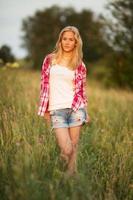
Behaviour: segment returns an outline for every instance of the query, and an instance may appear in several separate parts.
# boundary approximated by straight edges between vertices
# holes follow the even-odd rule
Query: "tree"
[[[67,17],[66,22],[67,22],[66,25],[74,25],[78,28],[79,28],[82,38],[83,42],[83,46],[84,58],[87,62],[95,62],[101,58],[110,50],[109,46],[106,41],[105,43],[104,36],[104,35],[102,31],[103,29],[103,24],[101,18],[101,16],[97,16],[97,18],[92,11],[84,9],[79,13],[73,13]]]
[[[113,18],[112,23],[108,23],[109,25],[110,34],[108,35],[110,41],[111,47],[112,45],[115,50],[115,51],[110,61],[110,65],[112,69],[112,76],[115,82],[120,86],[124,86],[128,87],[133,88],[133,69],[132,65],[133,61],[133,1],[131,0],[111,0],[107,7],[110,11],[112,15]]]
[[[28,50],[29,57],[34,61],[34,68],[40,68],[43,59],[45,55],[53,50],[59,33],[62,28],[68,25],[73,25],[79,28],[83,41],[84,46],[83,47],[84,54],[84,58],[86,62],[91,61],[95,61],[99,59],[106,53],[109,48],[107,44],[103,39],[103,37],[101,33],[101,30],[103,26],[99,19],[95,19],[94,15],[91,11],[87,10],[83,10],[83,11],[79,13],[77,12],[72,8],[61,8],[57,6],[53,6],[53,7],[46,9],[42,11],[37,11],[34,16],[28,18],[23,20],[22,27],[24,34],[23,38],[24,44],[23,46]]]
[[[111,31],[113,31],[113,33],[112,42],[116,49],[117,50],[121,50],[128,54],[133,52],[133,1],[131,0],[111,0],[107,7],[110,11],[113,17],[113,22],[110,26]],[[111,40],[111,37],[110,38]]]
[[[2,59],[4,63],[10,62],[14,62],[15,58],[11,51],[11,48],[9,46],[5,45],[3,45],[0,49],[0,59]]]

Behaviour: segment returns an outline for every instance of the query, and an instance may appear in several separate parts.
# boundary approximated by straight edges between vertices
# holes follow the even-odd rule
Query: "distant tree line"
[[[110,85],[117,85],[121,87],[128,87],[133,88],[133,50],[133,0],[110,0],[107,4],[107,8],[111,15],[113,20],[109,20],[109,16],[103,17],[102,15],[96,16],[92,11],[88,10],[83,10],[80,12],[75,11],[73,8],[61,8],[57,6],[53,6],[50,8],[45,9],[41,11],[37,11],[34,15],[23,20],[22,24],[23,36],[23,45],[28,51],[28,58],[32,59],[34,69],[40,69],[43,59],[45,55],[53,50],[59,33],[62,28],[68,25],[73,25],[79,28],[83,41],[84,62],[89,63],[97,62],[103,58],[106,62],[106,69],[108,69],[104,75],[106,79]]]
[[[68,25],[73,25],[79,28],[83,40],[83,44],[84,60],[87,62],[91,62],[96,61],[103,57],[105,53],[107,53],[111,49],[104,39],[104,34],[102,31],[103,25],[99,18],[95,17],[92,11],[88,10],[84,10],[80,12],[76,12],[73,8],[61,8],[57,6],[54,6],[41,11],[37,11],[34,16],[27,18],[23,20],[22,29],[24,33],[23,39],[25,48],[28,49],[28,55],[34,62],[34,68],[40,68],[43,59],[45,55],[53,50],[59,33],[62,28]]]

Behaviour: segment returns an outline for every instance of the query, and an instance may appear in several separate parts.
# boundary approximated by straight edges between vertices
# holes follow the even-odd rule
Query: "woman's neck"
[[[62,59],[63,58],[68,60],[72,58],[72,52],[66,53],[65,51],[62,55]]]

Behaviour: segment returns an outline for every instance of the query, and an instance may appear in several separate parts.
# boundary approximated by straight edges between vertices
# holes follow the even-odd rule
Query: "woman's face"
[[[74,35],[75,34],[71,31],[68,31],[64,32],[61,40],[61,44],[63,51],[68,52],[74,51],[73,50],[75,47],[76,41]]]

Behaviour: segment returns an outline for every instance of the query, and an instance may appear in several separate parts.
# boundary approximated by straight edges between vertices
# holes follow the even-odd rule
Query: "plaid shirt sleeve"
[[[87,104],[88,100],[87,99],[85,87],[86,87],[86,72],[87,72],[85,64],[82,62],[76,70],[75,73],[75,93],[74,98],[72,104],[73,110],[76,111],[79,107],[81,103],[82,100],[84,104],[87,108]]]
[[[87,79],[86,81],[87,70],[85,65],[82,61],[82,68],[83,82],[83,97],[85,105],[86,107],[88,103],[88,100],[86,94],[86,86],[87,84],[86,83]]]
[[[38,111],[38,115],[43,116],[44,116],[45,110],[46,112],[46,107],[48,100],[48,76],[46,75],[48,66],[47,65],[47,55],[44,59],[42,66],[41,74],[41,78],[40,91],[40,99]]]

